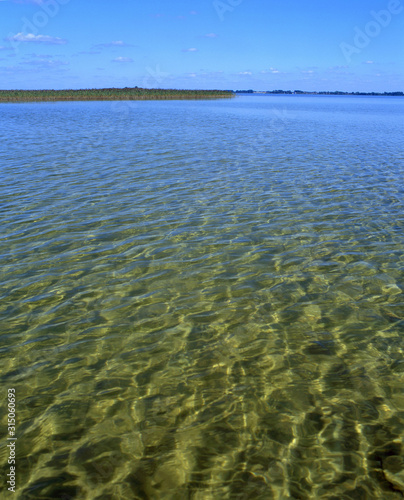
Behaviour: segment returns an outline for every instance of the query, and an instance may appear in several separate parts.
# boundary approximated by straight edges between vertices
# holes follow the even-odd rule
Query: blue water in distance
[[[149,498],[186,499],[247,498],[262,499],[401,498],[404,490],[401,434],[404,416],[403,374],[404,196],[403,170],[404,99],[399,97],[291,96],[264,95],[209,101],[79,102],[0,104],[0,322],[1,379],[3,388],[15,388],[17,413],[17,498]],[[8,470],[6,453],[2,454],[3,470]],[[6,395],[1,404],[6,414]]]

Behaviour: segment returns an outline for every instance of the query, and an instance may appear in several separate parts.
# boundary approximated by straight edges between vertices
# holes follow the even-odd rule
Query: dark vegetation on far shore
[[[316,92],[296,90],[294,91],[286,90],[261,91],[247,90],[194,90],[172,89],[151,89],[135,87],[127,87],[123,88],[82,89],[52,90],[0,90],[0,103],[11,102],[34,102],[57,101],[91,101],[136,100],[201,99],[231,98],[239,94],[297,94],[320,95],[350,95],[373,96],[404,96],[404,93],[400,91],[379,93],[327,91]]]
[[[130,88],[124,88],[85,89],[75,90],[0,90],[0,102],[30,102],[53,101],[88,101],[111,100],[152,100],[175,99],[208,99],[233,97],[235,95],[232,91],[220,90],[189,90],[167,89],[149,89],[136,87]]]
[[[260,94],[285,94],[289,95],[294,94],[320,95],[342,95],[365,96],[404,96],[404,94],[402,91],[390,92],[383,92],[385,93],[377,92],[354,92],[332,91],[311,91],[293,90],[295,91],[287,90],[288,91],[283,90],[261,91],[255,91],[250,89],[248,90],[236,90],[235,93]]]

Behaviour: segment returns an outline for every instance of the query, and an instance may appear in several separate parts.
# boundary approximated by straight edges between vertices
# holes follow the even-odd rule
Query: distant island
[[[366,96],[404,96],[404,93],[400,91],[379,93],[380,92],[354,92],[332,91],[311,91],[293,90],[295,91],[287,90],[288,91],[283,90],[261,91],[255,91],[250,89],[248,90],[236,90],[235,93],[261,94],[292,94],[323,95],[343,95]]]
[[[226,90],[191,90],[169,89],[149,89],[136,87],[115,88],[67,90],[0,90],[0,102],[35,102],[58,101],[96,101],[105,100],[109,101],[116,100],[156,100],[179,99],[208,99],[229,98],[234,97],[235,92]]]

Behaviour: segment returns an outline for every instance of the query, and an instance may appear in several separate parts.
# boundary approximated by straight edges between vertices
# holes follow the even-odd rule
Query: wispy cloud
[[[94,45],[94,48],[100,48],[117,47],[121,48],[122,47],[132,47],[132,45],[130,44],[128,44],[120,40],[116,41],[114,41],[100,44]]]
[[[120,40],[121,41],[113,41],[109,44],[112,46],[127,46],[129,45],[124,42]]]
[[[336,75],[340,76],[345,75],[353,75],[354,73],[350,71],[346,71],[346,69],[350,66],[335,66],[327,69],[325,73],[327,75]]]
[[[82,55],[98,55],[102,53],[99,51],[95,51],[95,50],[93,51],[81,51],[76,54],[73,54],[73,56]]]
[[[37,58],[39,59],[35,59],[21,62],[20,64],[28,65],[32,65],[44,69],[50,69],[68,65],[68,63],[64,61],[58,60],[47,59]]]
[[[133,62],[133,59],[129,57],[118,57],[112,60],[114,61],[111,62],[125,63],[129,63]]]
[[[213,33],[207,33],[209,34],[205,34],[204,37],[207,38],[217,38],[218,36],[217,34]]]
[[[270,66],[269,70],[263,70],[259,73],[264,74],[281,74],[282,72],[275,68],[271,67]]]
[[[365,64],[374,64],[374,61],[368,60],[369,61],[365,61]]]
[[[31,33],[26,34],[22,33],[17,33],[17,34],[7,38],[5,38],[6,41],[19,42],[41,43],[48,44],[54,44],[59,45],[67,43],[67,40],[58,37],[54,37],[45,35],[35,35]]]
[[[196,52],[199,50],[196,48],[187,48],[189,49],[184,49],[181,51],[186,52]]]
[[[13,75],[17,73],[26,72],[26,68],[25,70],[19,66],[15,65],[13,66],[0,66],[0,72],[3,73],[11,74]]]
[[[11,3],[22,4],[31,4],[42,5],[44,2],[44,0],[0,0],[1,1],[10,1]]]
[[[252,72],[250,71],[245,71],[237,73],[240,75],[247,76],[253,75],[252,74]]]
[[[51,59],[55,56],[49,54],[45,54],[29,53],[30,54],[26,54],[25,58],[28,59],[33,58],[38,59]]]

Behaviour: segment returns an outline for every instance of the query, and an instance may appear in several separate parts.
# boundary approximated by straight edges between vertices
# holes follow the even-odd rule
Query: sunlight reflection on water
[[[170,499],[401,498],[404,488],[401,435],[404,415],[402,340],[404,324],[403,289],[404,243],[402,142],[404,102],[401,98],[331,98],[263,96],[211,102],[179,101],[137,103],[129,113],[114,113],[109,102],[0,105],[2,113],[1,136],[0,262],[2,275],[0,348],[3,386],[16,388],[18,415],[18,498],[165,498]]]

